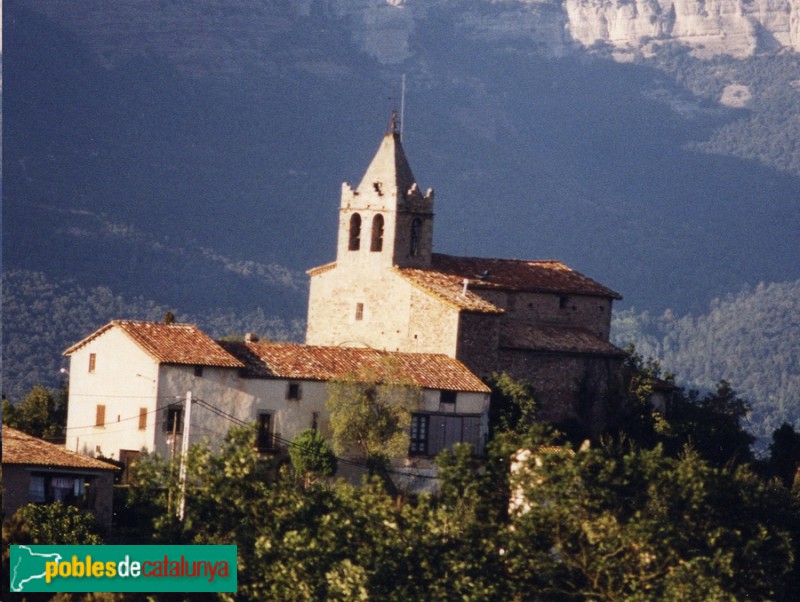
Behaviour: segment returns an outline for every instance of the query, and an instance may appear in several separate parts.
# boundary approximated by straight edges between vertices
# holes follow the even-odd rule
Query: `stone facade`
[[[343,184],[336,262],[309,270],[311,278],[306,344],[360,346],[393,351],[443,353],[460,360],[482,378],[501,371],[534,384],[544,421],[577,421],[595,433],[614,416],[619,388],[619,374],[624,354],[609,343],[612,303],[621,296],[557,261],[527,261],[454,257],[433,253],[433,192],[421,196],[395,127],[385,135],[375,156],[356,190]],[[383,245],[374,245],[377,222]]]

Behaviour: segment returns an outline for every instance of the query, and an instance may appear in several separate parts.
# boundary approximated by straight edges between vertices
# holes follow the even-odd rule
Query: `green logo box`
[[[10,547],[10,588],[15,592],[237,592],[237,547],[232,545],[14,545]]]

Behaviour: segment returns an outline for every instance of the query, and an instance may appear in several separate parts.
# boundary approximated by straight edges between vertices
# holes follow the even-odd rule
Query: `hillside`
[[[74,280],[54,280],[40,273],[17,270],[6,270],[2,278],[3,300],[3,394],[13,402],[19,401],[36,383],[55,388],[66,377],[59,371],[70,364],[61,354],[65,349],[113,319],[161,320],[167,311],[174,311],[173,307],[158,304],[142,297],[127,298],[108,287],[83,287]],[[180,311],[174,312],[178,321],[194,323],[213,336],[218,337],[254,332],[268,339],[300,341],[304,335],[304,323],[297,321],[287,321],[267,315],[260,309],[247,313],[229,313],[218,311],[191,314]]]
[[[782,283],[760,284],[712,302],[705,313],[678,315],[670,311],[661,314],[641,313],[631,309],[615,314],[613,322],[613,339],[621,347],[632,341],[640,355],[660,359],[665,370],[675,373],[679,384],[701,389],[712,389],[720,379],[726,379],[751,405],[750,427],[757,436],[767,439],[785,421],[796,425],[800,424],[800,281]]]
[[[303,271],[332,259],[339,185],[360,178],[397,100],[401,73],[407,74],[405,145],[420,183],[438,191],[437,250],[454,254],[560,259],[623,293],[628,303],[653,310],[699,311],[711,300],[750,283],[796,279],[800,245],[788,244],[800,229],[800,104],[797,97],[800,68],[795,54],[694,57],[690,46],[663,44],[648,54],[634,48],[625,64],[611,45],[563,41],[559,51],[540,26],[558,6],[544,3],[375,3],[223,3],[209,0],[202,3],[117,3],[11,2],[4,6],[5,35],[4,64],[4,264],[145,297],[189,311],[228,306],[247,312],[259,307],[284,319],[302,318]],[[232,268],[261,272],[260,285],[235,278]]]

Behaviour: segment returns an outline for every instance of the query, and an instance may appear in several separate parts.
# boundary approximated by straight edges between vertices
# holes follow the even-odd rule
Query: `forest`
[[[795,600],[800,593],[800,483],[795,475],[800,459],[800,435],[787,424],[774,434],[768,460],[756,461],[748,449],[752,438],[740,425],[747,405],[725,382],[705,397],[677,390],[671,413],[662,416],[647,409],[647,390],[659,368],[633,354],[630,411],[622,425],[595,441],[573,442],[556,430],[536,422],[535,399],[528,388],[501,375],[494,381],[492,435],[486,456],[477,458],[469,445],[459,445],[437,456],[439,484],[432,494],[397,490],[385,464],[373,463],[375,470],[358,485],[331,478],[337,459],[329,445],[312,430],[292,441],[289,462],[254,453],[254,427],[232,427],[222,449],[215,453],[203,446],[192,446],[186,459],[187,483],[183,519],[175,515],[180,494],[177,459],[144,455],[135,466],[132,484],[116,487],[117,522],[112,533],[102,533],[89,516],[61,503],[25,506],[2,524],[6,543],[236,544],[238,548],[238,589],[236,594],[193,594],[191,600],[467,600],[471,601],[666,600],[702,601]],[[57,600],[151,600],[144,594],[59,594]],[[162,594],[156,599],[183,600],[186,595]],[[3,552],[4,574],[8,574],[8,551]]]
[[[628,309],[615,313],[612,325],[612,339],[621,347],[633,342],[638,353],[658,360],[665,370],[673,374],[679,384],[702,390],[709,390],[721,379],[727,379],[750,403],[750,412],[746,417],[748,427],[759,440],[766,441],[772,432],[784,422],[796,425],[800,415],[800,281],[779,283],[760,284],[712,301],[706,313],[677,315],[669,310],[660,315]]]

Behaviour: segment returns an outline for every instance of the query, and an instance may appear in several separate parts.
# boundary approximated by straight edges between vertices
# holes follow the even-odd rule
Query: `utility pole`
[[[177,513],[179,520],[183,520],[184,516],[185,506],[186,478],[187,466],[187,457],[189,446],[191,419],[192,397],[191,391],[187,391],[186,395],[184,417],[181,457],[181,461],[179,474],[180,492],[180,499]]]

